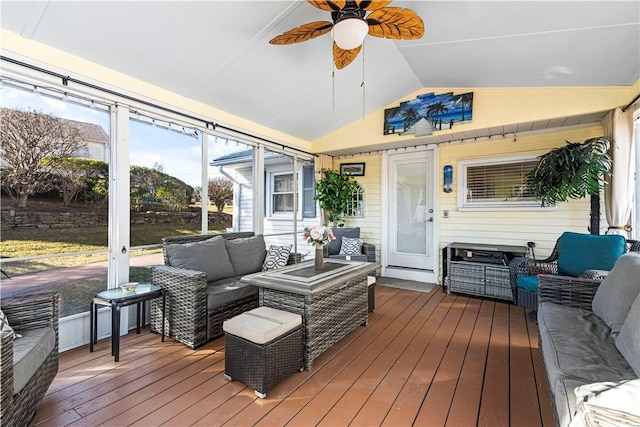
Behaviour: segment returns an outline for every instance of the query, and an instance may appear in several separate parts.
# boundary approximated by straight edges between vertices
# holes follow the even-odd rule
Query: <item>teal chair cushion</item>
[[[538,287],[538,280],[537,275],[531,275],[529,276],[522,276],[518,277],[516,283],[518,288],[524,289],[528,291],[537,293]]]
[[[558,246],[558,274],[576,277],[586,270],[591,269],[610,271],[613,267],[620,256],[626,252],[626,240],[623,236],[617,235],[596,235],[565,232],[560,238]]]

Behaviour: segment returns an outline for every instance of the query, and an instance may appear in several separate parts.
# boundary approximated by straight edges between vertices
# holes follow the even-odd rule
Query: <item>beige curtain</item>
[[[607,184],[605,188],[605,209],[606,217],[609,227],[606,234],[619,234],[628,238],[631,227],[630,218],[634,193],[635,155],[633,140],[633,111],[623,112],[619,107],[608,113],[602,120],[604,134],[611,142],[610,153],[612,157],[612,175],[606,178]]]
[[[320,154],[315,157],[315,161],[314,166],[316,177],[316,182],[323,178],[321,171],[323,169],[333,169],[333,157],[324,154]],[[324,209],[320,209],[320,214],[321,224],[328,224],[328,223]]]

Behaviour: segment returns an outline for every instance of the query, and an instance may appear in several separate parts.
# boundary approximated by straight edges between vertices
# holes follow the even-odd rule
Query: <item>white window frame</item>
[[[474,203],[469,203],[466,198],[467,190],[467,171],[469,167],[486,166],[517,163],[536,160],[541,154],[506,157],[487,158],[458,161],[457,165],[458,173],[458,190],[457,194],[458,198],[458,210],[463,211],[506,211],[529,210],[535,211],[544,210],[555,210],[556,206],[550,206],[542,207],[540,201],[536,200],[506,200],[486,201]]]
[[[275,212],[275,208],[274,197],[277,194],[291,194],[295,203],[295,188],[290,192],[283,192],[275,193],[275,178],[287,175],[291,175],[291,179],[295,184],[294,173],[296,173],[292,170],[278,172],[274,171],[269,173],[269,195],[268,193],[269,201],[269,216],[290,216],[294,213],[295,209],[290,210],[292,211],[280,212]]]

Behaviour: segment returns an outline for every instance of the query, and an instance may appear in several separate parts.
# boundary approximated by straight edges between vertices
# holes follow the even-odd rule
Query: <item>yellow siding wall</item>
[[[458,161],[464,160],[525,155],[541,155],[556,147],[564,145],[566,140],[573,142],[582,142],[590,137],[602,136],[602,128],[598,126],[520,137],[507,137],[503,139],[471,143],[444,145],[440,147],[438,171],[446,165],[452,165],[454,169],[454,191],[445,194],[442,190],[442,173],[439,173],[438,193],[439,199],[439,232],[441,249],[453,241],[495,244],[524,245],[529,241],[536,242],[535,253],[537,257],[549,254],[560,234],[565,231],[588,233],[590,204],[588,198],[560,203],[555,210],[525,211],[457,211],[458,183]],[[449,218],[443,218],[443,210],[449,210]],[[601,200],[601,212],[604,204]]]
[[[381,190],[382,177],[383,173],[381,169],[381,154],[367,156],[351,157],[347,159],[333,159],[333,169],[340,170],[340,163],[365,163],[365,176],[354,177],[364,191],[364,218],[345,218],[345,227],[361,227],[361,236],[365,242],[376,245],[377,260],[380,260],[381,236],[381,211],[382,207]]]

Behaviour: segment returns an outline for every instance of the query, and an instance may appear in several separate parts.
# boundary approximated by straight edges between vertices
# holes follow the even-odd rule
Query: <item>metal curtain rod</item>
[[[304,150],[293,147],[272,141],[268,139],[222,125],[214,122],[150,102],[96,85],[91,83],[68,76],[43,68],[14,59],[0,55],[1,60],[55,77],[61,79],[64,86],[68,86],[69,81],[80,85],[112,95],[177,115],[193,120],[202,122],[208,130],[210,126],[213,130],[219,128],[275,145],[287,149],[303,153],[309,155],[318,156]]]
[[[622,112],[626,112],[639,98],[640,100],[640,92],[639,94],[635,96],[635,98],[624,107],[620,110],[622,110]]]

